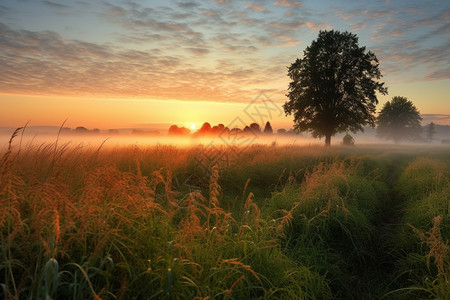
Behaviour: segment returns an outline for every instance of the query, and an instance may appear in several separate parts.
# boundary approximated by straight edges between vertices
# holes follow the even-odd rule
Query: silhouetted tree
[[[80,127],[76,127],[75,130],[77,133],[88,133],[89,131],[88,129],[82,126],[78,126]]]
[[[168,132],[168,135],[188,135],[190,132],[190,130],[184,127],[179,127],[176,125],[171,125]]]
[[[268,122],[267,121],[264,129],[263,132],[266,134],[273,134],[273,130],[271,125],[269,121]]]
[[[277,132],[277,134],[286,134],[287,133],[286,129],[280,128],[282,129],[278,129]]]
[[[243,131],[239,128],[233,128],[229,130],[229,135],[234,135],[234,136],[238,135]]]
[[[261,128],[259,124],[257,123],[251,123],[250,125],[250,129],[251,129],[253,133],[258,134],[262,133],[261,132]]]
[[[426,134],[427,138],[429,141],[431,143],[436,132],[435,125],[432,121],[428,126],[426,130]]]
[[[297,60],[288,68],[288,75],[292,81],[290,82],[287,95],[289,99],[283,106],[285,113],[294,115],[295,128],[301,131],[310,131],[314,137],[325,137],[325,144],[330,145],[332,136],[339,132],[349,131],[353,132],[362,131],[365,125],[375,126],[375,113],[377,101],[376,90],[384,95],[388,93],[383,83],[378,81],[382,76],[379,69],[379,62],[373,53],[358,45],[358,38],[355,34],[330,30],[332,31],[320,31],[317,39],[312,42],[310,46],[305,49],[303,58]]]
[[[419,136],[421,130],[421,126],[420,122],[422,119],[419,112],[412,102],[405,97],[395,96],[392,100],[385,103],[378,116],[377,121],[378,126],[377,129],[377,136],[387,140],[393,140],[396,144],[402,140],[410,140]]]
[[[210,133],[211,129],[211,127],[210,123],[207,122],[203,123],[202,127],[197,131],[202,134],[206,134]]]

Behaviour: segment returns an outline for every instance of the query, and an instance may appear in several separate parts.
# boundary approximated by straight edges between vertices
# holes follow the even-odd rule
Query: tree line
[[[235,128],[229,128],[222,124],[220,124],[213,126],[208,122],[204,122],[200,129],[192,133],[189,129],[184,127],[180,127],[176,125],[171,125],[168,131],[168,135],[176,135],[180,136],[185,135],[192,135],[193,137],[210,136],[215,136],[225,134],[245,134],[258,135],[262,134],[266,135],[270,135],[275,133],[270,122],[268,120],[263,128],[257,123],[252,123],[247,125],[243,128],[233,127]],[[275,132],[278,134],[294,134],[296,133],[294,129],[287,130],[285,129],[279,129]]]

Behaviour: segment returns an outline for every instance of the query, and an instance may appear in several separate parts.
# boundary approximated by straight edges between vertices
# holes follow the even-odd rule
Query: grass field
[[[0,157],[0,212],[1,245],[0,254],[0,298],[13,299],[378,299],[448,299],[450,292],[450,214],[450,153],[448,148],[369,147],[253,146],[233,152],[224,147],[206,161],[207,147],[136,146],[95,149],[54,144],[20,147],[13,139]]]

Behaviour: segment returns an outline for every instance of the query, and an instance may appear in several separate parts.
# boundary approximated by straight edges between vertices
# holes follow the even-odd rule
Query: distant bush
[[[346,146],[354,146],[355,140],[354,142],[354,138],[351,135],[347,133],[343,138],[342,144]]]

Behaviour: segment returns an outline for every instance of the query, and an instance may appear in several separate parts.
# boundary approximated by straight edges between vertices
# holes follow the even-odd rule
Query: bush
[[[354,138],[351,135],[347,133],[343,138],[342,144],[346,146],[354,146],[355,140],[354,142]]]

